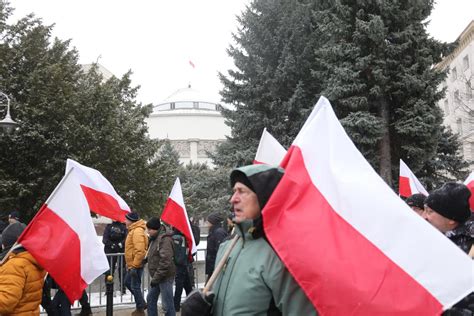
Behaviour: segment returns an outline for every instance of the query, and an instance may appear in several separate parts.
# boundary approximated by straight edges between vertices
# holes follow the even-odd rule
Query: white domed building
[[[167,98],[162,102],[154,106],[153,111],[146,121],[149,129],[150,138],[169,139],[174,148],[179,152],[180,160],[183,164],[196,163],[205,163],[212,167],[212,161],[208,156],[207,152],[213,152],[218,144],[225,140],[225,136],[230,135],[230,127],[224,123],[224,119],[221,113],[222,105],[210,97],[204,95],[190,86],[178,90]]]

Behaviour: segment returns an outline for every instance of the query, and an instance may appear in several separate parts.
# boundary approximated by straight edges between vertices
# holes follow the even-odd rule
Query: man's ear
[[[452,229],[456,228],[459,224],[457,221],[450,219],[449,219],[448,223],[451,228]]]

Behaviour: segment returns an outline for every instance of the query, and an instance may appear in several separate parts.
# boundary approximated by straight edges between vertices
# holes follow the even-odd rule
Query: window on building
[[[469,80],[468,83],[467,81],[465,85],[466,93],[466,98],[467,100],[471,100],[472,98],[473,91],[473,87],[471,87],[471,83]]]
[[[199,107],[199,102],[193,102],[193,108],[198,109]]]
[[[176,107],[174,102],[173,102],[171,103],[170,104],[170,109],[175,109],[175,107]]]
[[[457,80],[457,71],[456,67],[453,67],[451,70],[451,77],[452,81]]]
[[[463,59],[463,69],[464,71],[468,69],[469,69],[469,55],[466,55]]]
[[[462,124],[463,126],[462,119],[460,118],[458,118],[456,122],[458,134],[462,135],[463,133],[463,128]]]
[[[176,109],[189,109],[193,108],[193,102],[189,101],[179,101],[181,102],[176,102],[176,106],[175,104]]]
[[[450,114],[449,107],[449,103],[448,99],[445,99],[444,104],[444,109],[445,115],[449,115]]]
[[[218,104],[216,104],[216,109],[217,111],[221,111],[222,110],[222,106]]]

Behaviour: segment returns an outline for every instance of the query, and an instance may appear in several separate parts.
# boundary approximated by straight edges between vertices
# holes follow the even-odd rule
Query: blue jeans
[[[139,268],[135,269],[137,273],[137,277],[133,277],[130,273],[130,269],[127,273],[125,279],[125,285],[131,292],[134,297],[136,304],[136,308],[139,309],[143,309],[146,307],[146,303],[143,297],[141,287],[141,281],[143,272],[143,268]]]
[[[158,298],[161,292],[163,309],[165,310],[165,316],[175,316],[175,311],[173,299],[173,284],[174,278],[170,278],[162,282],[157,286],[151,287],[150,285],[149,291],[147,297],[148,307],[147,311],[149,316],[158,316],[157,305]]]

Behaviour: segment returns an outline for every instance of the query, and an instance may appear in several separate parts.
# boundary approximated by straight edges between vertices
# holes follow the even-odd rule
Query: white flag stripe
[[[286,154],[285,148],[264,128],[259,144],[255,158],[256,162],[272,165],[279,165],[282,160]]]
[[[337,213],[426,289],[447,308],[469,293],[474,290],[474,266],[471,259],[442,234],[416,214],[400,199],[395,194],[376,173],[352,143],[337,119],[327,99],[321,97],[311,115],[313,120],[305,125],[293,144],[301,148],[306,168],[314,184]],[[320,152],[317,148],[330,148],[329,152]],[[303,133],[311,133],[312,137],[303,137]],[[345,157],[357,157],[348,161]],[[328,132],[318,134],[316,130]],[[311,139],[311,143],[303,143]]]
[[[90,214],[88,204],[80,187],[79,181],[75,176],[74,171],[66,174],[67,179],[63,181],[61,186],[56,193],[48,203],[48,208],[52,210],[57,215],[77,234],[80,241],[81,257],[81,275],[84,281],[89,284],[97,278],[101,274],[109,269],[109,265],[107,259],[103,250],[103,246],[98,239]]]
[[[189,218],[184,202],[180,181],[178,176],[174,184],[171,192],[169,198],[176,202],[176,203],[182,207],[187,219],[187,224],[188,228],[191,233],[192,242],[193,242],[192,248],[192,252],[190,253],[195,253],[197,250],[196,242],[195,242],[193,233],[190,225]]]
[[[423,186],[418,179],[402,159],[400,159],[400,176],[408,178],[409,180],[410,187],[412,194],[421,193],[425,195],[426,196],[430,195],[429,194],[425,188]]]
[[[103,192],[108,194],[116,199],[121,209],[126,211],[130,211],[130,207],[128,205],[117,193],[110,182],[97,170],[83,165],[71,159],[67,159],[66,168],[66,173],[74,166],[74,172],[76,173],[80,183],[88,187],[97,191]]]

